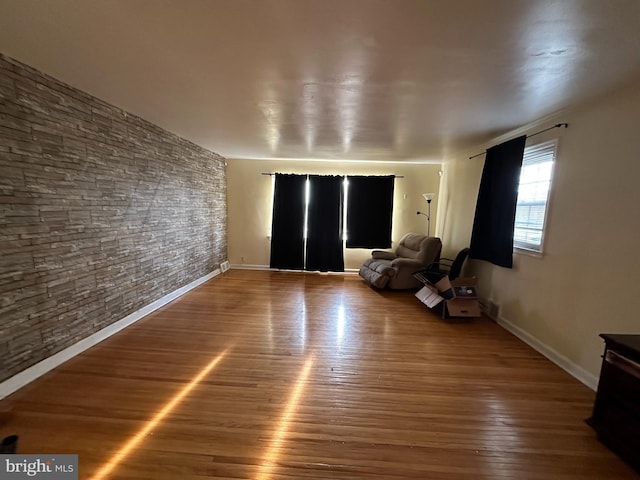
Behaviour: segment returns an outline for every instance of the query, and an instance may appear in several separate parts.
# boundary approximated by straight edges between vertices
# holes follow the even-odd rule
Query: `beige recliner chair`
[[[372,251],[372,258],[367,260],[360,269],[359,275],[372,285],[378,288],[383,288],[387,286],[392,289],[409,289],[421,287],[422,283],[413,277],[413,273],[423,269],[434,262],[438,261],[441,252],[442,244],[440,238],[413,233],[403,235],[395,252],[376,250]]]

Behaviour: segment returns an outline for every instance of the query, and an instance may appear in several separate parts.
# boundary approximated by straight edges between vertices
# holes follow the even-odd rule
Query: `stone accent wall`
[[[213,271],[227,256],[226,178],[223,158],[141,119],[0,54],[0,382],[181,287]]]

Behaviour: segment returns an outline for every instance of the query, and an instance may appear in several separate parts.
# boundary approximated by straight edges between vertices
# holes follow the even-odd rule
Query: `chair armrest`
[[[433,262],[429,264],[424,267],[424,271],[427,272],[433,271],[438,272],[448,272],[452,266],[452,262],[449,261],[449,259],[441,259],[440,260]]]
[[[412,268],[418,270],[424,269],[424,265],[419,261],[414,259],[400,257],[395,259],[391,262],[391,266],[395,268]]]
[[[396,259],[396,255],[392,252],[378,250],[374,250],[372,253],[372,258],[377,259],[392,260]]]

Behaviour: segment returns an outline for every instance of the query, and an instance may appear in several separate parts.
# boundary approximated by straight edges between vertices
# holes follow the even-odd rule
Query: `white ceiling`
[[[454,150],[479,143],[640,78],[640,0],[145,0],[0,0],[0,51],[229,158],[275,158],[440,161]]]

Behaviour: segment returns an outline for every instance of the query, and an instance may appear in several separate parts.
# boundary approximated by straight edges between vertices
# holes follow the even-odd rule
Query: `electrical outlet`
[[[228,261],[224,261],[220,264],[220,268],[223,273],[229,270],[230,266],[229,262]]]

